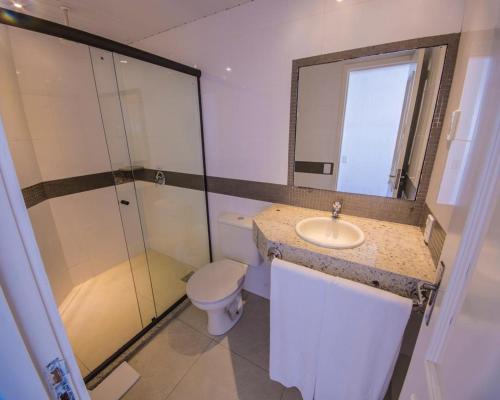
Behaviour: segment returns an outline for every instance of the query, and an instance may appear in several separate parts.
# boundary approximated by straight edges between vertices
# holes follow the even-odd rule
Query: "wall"
[[[26,117],[22,95],[18,82],[19,71],[13,61],[9,29],[2,25],[0,29],[0,93],[0,111],[12,157],[16,166],[17,177],[22,188],[30,186],[41,182],[41,174],[39,168],[28,122]],[[41,204],[33,207],[30,211],[35,233],[42,253],[54,295],[59,305],[72,288],[73,284],[69,275],[49,204]]]
[[[1,61],[0,80],[2,91],[0,107],[20,183],[23,188],[44,181],[84,175],[111,170],[93,76],[88,47],[57,38],[15,28],[0,26]],[[126,259],[127,255],[114,188],[103,188],[48,200],[29,209],[33,226],[56,299],[59,305],[73,286]]]
[[[328,175],[294,172],[294,185],[299,186],[335,190],[338,170],[340,135],[339,113],[343,100],[343,75],[345,62],[336,62],[300,68],[297,108],[296,146],[295,159],[299,161],[333,162],[333,173]]]
[[[439,221],[445,231],[449,230],[453,210],[456,203],[456,196],[457,192],[475,130],[479,110],[476,101],[484,89],[484,79],[488,64],[484,54],[487,50],[480,34],[469,33],[462,36],[456,64],[454,78],[450,94],[447,112],[444,119],[443,133],[441,137],[426,202],[434,215]],[[486,21],[487,19],[488,7],[483,6],[487,1],[481,1],[474,11],[469,1],[468,14],[468,19],[472,21]],[[458,127],[455,136],[457,140],[453,143],[448,143],[446,136],[450,129],[452,112],[456,110],[461,110],[461,114]],[[464,19],[464,28],[467,28],[467,19]],[[442,179],[446,170],[446,179]]]
[[[201,81],[207,163],[207,173],[212,176],[285,184],[287,180],[291,69],[293,59],[377,44],[460,31],[463,1],[451,0],[436,1],[428,0],[415,1],[405,0],[355,0],[339,2],[328,0],[257,0],[243,5],[153,36],[133,44],[140,48],[200,68],[203,72]],[[229,203],[234,211],[250,214],[262,207],[262,202],[219,195],[209,195],[211,229],[215,227],[217,211]],[[215,253],[219,254],[217,237],[212,237]]]
[[[441,257],[446,267],[433,315],[428,328],[422,325],[403,390],[401,399],[427,399],[429,395],[427,381],[429,376],[425,360],[441,311],[449,308],[446,300],[447,290],[457,278],[453,276],[455,262],[463,237],[464,227],[474,209],[478,189],[486,183],[495,182],[498,189],[498,171],[486,164],[494,142],[498,145],[498,116],[500,69],[500,3],[496,0],[466,0],[463,28],[453,86],[447,117],[448,124],[451,111],[460,107],[465,118],[460,121],[462,138],[473,137],[473,146],[467,161],[464,179],[457,184],[461,187],[458,206],[433,204],[433,211],[441,216],[441,221],[447,220],[447,234]],[[497,384],[496,375],[498,362],[494,347],[496,343],[488,336],[495,323],[491,310],[484,310],[484,306],[490,306],[498,301],[498,258],[495,254],[495,247],[498,248],[498,222],[491,208],[492,237],[496,234],[497,242],[482,241],[484,248],[476,266],[470,264],[465,293],[468,297],[465,307],[452,321],[452,327],[446,338],[448,344],[437,366],[439,382],[443,389],[450,389],[450,372],[454,380],[454,390],[462,388],[461,395],[443,392],[443,398],[497,398],[498,389],[492,391],[492,385]],[[463,321],[475,337],[464,340],[459,346],[449,347],[454,345],[454,329],[463,327]],[[462,365],[450,357],[447,349],[460,353],[460,359],[468,361]],[[434,190],[438,191],[441,185],[441,174],[434,174]],[[493,270],[488,264],[486,251],[490,242],[495,244],[488,249],[493,261]],[[481,382],[470,379],[470,371],[480,371],[476,376]],[[482,81],[485,85],[470,85]],[[436,198],[430,193],[428,201]],[[481,283],[487,285],[477,290]],[[441,156],[445,158],[446,152],[442,151]],[[477,390],[472,395],[469,390]],[[494,183],[490,188],[495,189]]]

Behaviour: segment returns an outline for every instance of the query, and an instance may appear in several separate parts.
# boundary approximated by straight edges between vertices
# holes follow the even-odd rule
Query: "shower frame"
[[[119,54],[160,66],[196,77],[198,99],[202,157],[204,191],[209,257],[211,263],[213,260],[208,200],[204,133],[202,113],[201,90],[200,80],[201,76],[201,70],[112,40],[74,28],[43,19],[0,7],[0,24],[11,26],[52,36]],[[169,314],[178,306],[188,298],[184,295],[158,316],[153,318],[151,322],[124,344],[109,357],[83,378],[85,383],[90,382],[108,367],[125,351]]]

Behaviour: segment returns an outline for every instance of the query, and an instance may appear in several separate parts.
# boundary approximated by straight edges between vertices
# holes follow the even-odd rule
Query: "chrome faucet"
[[[332,218],[336,219],[337,218],[339,217],[342,206],[342,204],[340,201],[336,201],[333,203],[332,210]]]

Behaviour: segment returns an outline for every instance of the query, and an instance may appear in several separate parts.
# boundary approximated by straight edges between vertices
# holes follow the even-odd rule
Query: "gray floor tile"
[[[191,304],[177,316],[177,318],[199,332],[205,335],[213,338],[213,336],[208,333],[207,328],[207,314],[206,312],[195,307],[195,306]]]
[[[283,386],[270,380],[267,372],[241,357],[231,352],[223,346],[214,343],[196,362],[170,395],[167,400],[270,400],[279,400],[283,392]]]
[[[139,399],[144,400],[164,400],[190,368],[209,346],[211,339],[201,334],[189,326],[180,321],[174,320],[160,332],[135,355],[129,361],[130,365],[137,370],[141,377],[137,383],[131,388],[123,398],[125,400]]]
[[[245,302],[243,314],[239,322],[229,331],[224,335],[215,337],[215,340],[232,351],[238,354],[268,371],[269,363],[269,335],[270,329],[269,322],[270,304],[267,299],[249,293],[245,293]]]

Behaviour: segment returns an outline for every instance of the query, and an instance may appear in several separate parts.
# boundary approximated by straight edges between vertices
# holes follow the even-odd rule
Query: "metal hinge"
[[[439,290],[444,272],[445,268],[445,264],[440,260],[440,267],[438,271],[438,279],[436,284],[432,284],[420,282],[418,285],[418,291],[419,301],[423,291],[427,292],[426,296],[429,300],[428,301],[428,308],[425,317],[425,323],[427,327],[430,322],[433,312]]]
[[[46,365],[46,369],[48,373],[48,377],[49,383],[55,396],[55,399],[60,400],[75,400],[76,397],[70,384],[67,378],[68,370],[66,364],[64,360],[60,358],[56,358]]]

